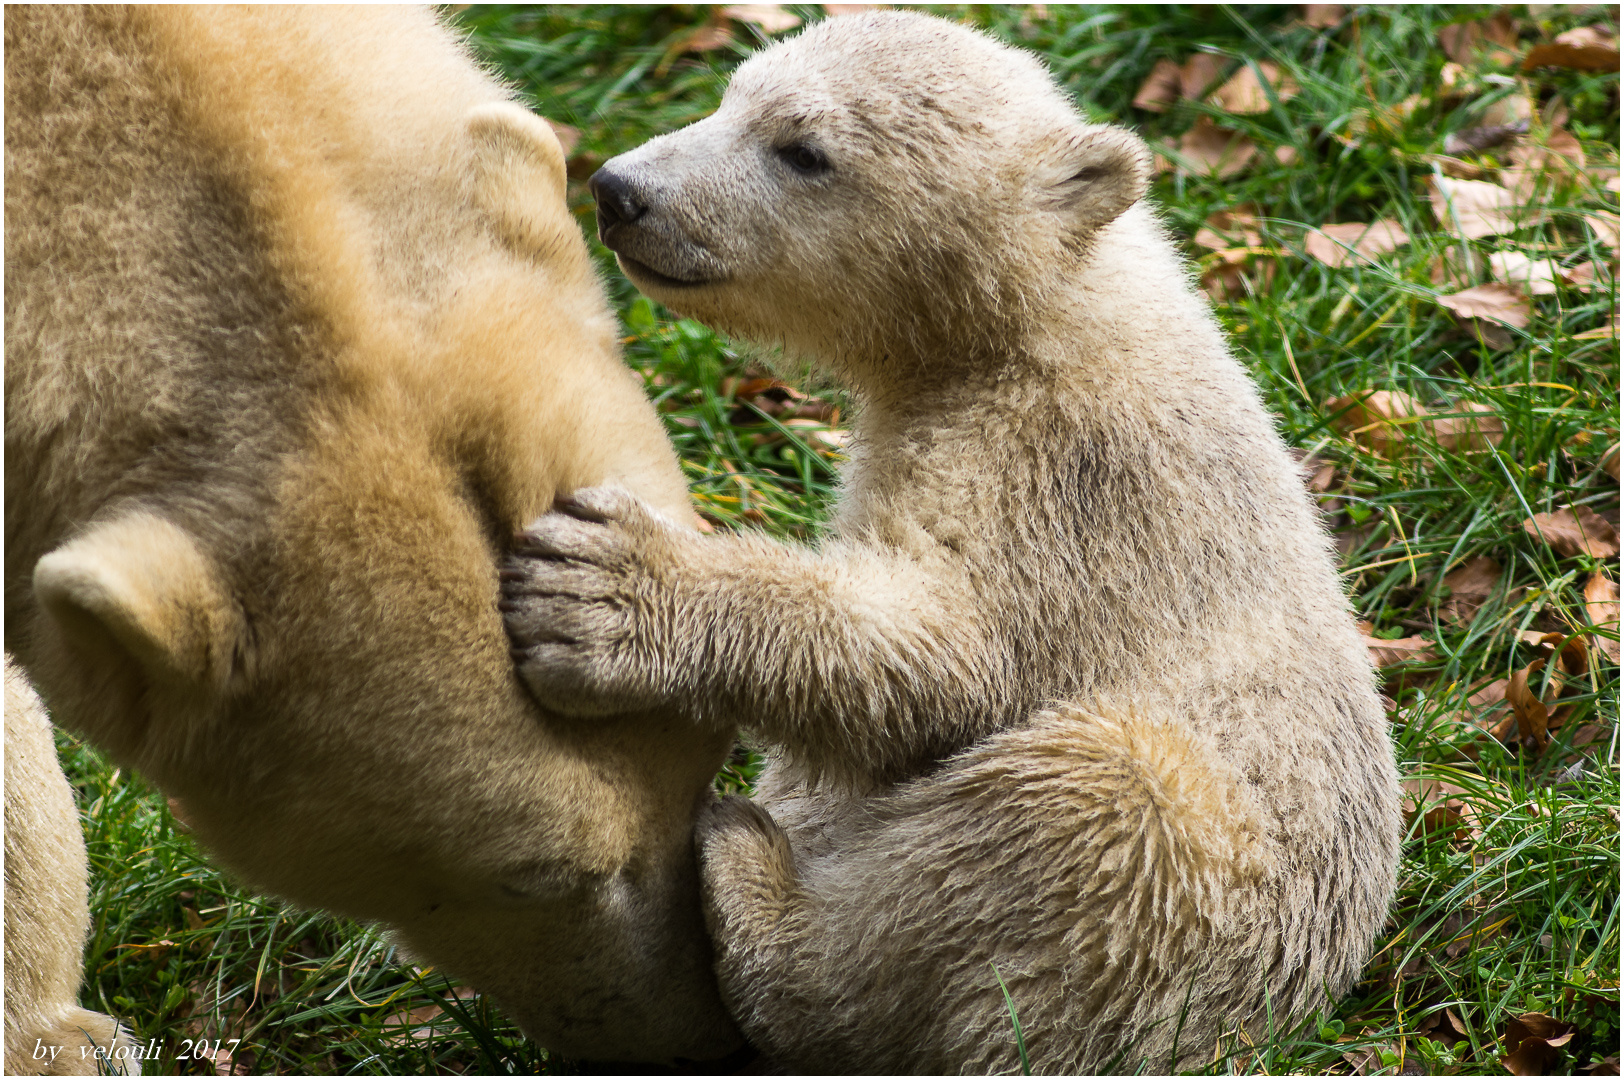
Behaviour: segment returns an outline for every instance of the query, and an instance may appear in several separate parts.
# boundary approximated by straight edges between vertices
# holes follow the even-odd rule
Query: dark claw
[[[554,499],[553,509],[557,512],[564,513],[578,520],[594,523],[604,523],[609,520],[606,516],[578,502],[571,496],[561,496]]]

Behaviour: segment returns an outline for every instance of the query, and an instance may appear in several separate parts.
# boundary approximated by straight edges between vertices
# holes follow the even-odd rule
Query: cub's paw
[[[725,950],[732,940],[756,941],[792,911],[800,897],[793,852],[788,838],[763,807],[746,798],[731,796],[714,803],[703,810],[696,825],[695,843],[701,871],[703,904],[707,925],[717,946]]]
[[[501,609],[519,672],[543,707],[570,715],[595,715],[644,709],[660,704],[661,660],[674,654],[674,644],[654,639],[655,628],[664,622],[656,612],[673,601],[670,571],[675,553],[674,528],[628,493],[611,487],[579,490],[514,538],[514,551],[501,568]]]

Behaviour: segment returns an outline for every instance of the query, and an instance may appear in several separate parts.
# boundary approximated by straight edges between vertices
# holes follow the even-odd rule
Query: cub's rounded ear
[[[519,249],[535,253],[552,252],[561,224],[571,224],[565,202],[566,179],[564,150],[547,122],[512,102],[494,102],[477,106],[467,114],[466,125],[473,147],[475,197],[481,207],[493,217],[505,240]]]
[[[1131,131],[1111,126],[1079,125],[1070,132],[1052,156],[1047,169],[1048,199],[1076,232],[1092,231],[1116,218],[1146,193],[1151,175],[1151,153],[1142,139]]]
[[[180,689],[224,690],[231,677],[242,644],[242,615],[220,584],[219,572],[192,535],[162,516],[140,510],[105,522],[42,557],[35,566],[33,583],[37,599],[72,649],[94,661],[113,664],[132,659],[152,681]]]

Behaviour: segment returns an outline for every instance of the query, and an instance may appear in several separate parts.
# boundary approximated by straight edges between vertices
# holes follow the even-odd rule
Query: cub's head
[[[1149,154],[1140,138],[1123,129],[1085,124],[1036,58],[945,20],[896,11],[829,20],[758,55],[739,69],[715,115],[611,160],[593,177],[601,237],[639,288],[672,308],[728,331],[832,362],[989,338],[1049,290],[1106,226],[1143,195],[1148,182]]]

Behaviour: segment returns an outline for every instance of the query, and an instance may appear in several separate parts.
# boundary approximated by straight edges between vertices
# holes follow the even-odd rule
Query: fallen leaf
[[[1545,660],[1539,659],[1513,673],[1507,681],[1506,700],[1515,714],[1521,741],[1531,748],[1543,750],[1549,741],[1550,718],[1546,702],[1532,690],[1529,683],[1545,668]],[[1560,683],[1554,673],[1547,693],[1553,700],[1560,689]]]
[[[1367,634],[1363,639],[1374,667],[1387,668],[1406,663],[1424,663],[1437,660],[1437,655],[1431,650],[1432,642],[1417,635],[1389,640],[1372,637]]]
[[[1437,297],[1440,305],[1454,312],[1463,327],[1491,347],[1497,349],[1510,348],[1514,341],[1500,326],[1525,328],[1531,319],[1532,306],[1528,298],[1505,284],[1492,283]]]
[[[1225,59],[1214,53],[1197,52],[1188,57],[1180,68],[1181,96],[1186,99],[1197,100],[1204,96],[1220,78],[1226,66]]]
[[[1478,712],[1472,722],[1499,741],[1504,742],[1510,739],[1516,729],[1516,716],[1507,702],[1506,693],[1509,683],[1509,679],[1498,679],[1490,682],[1468,696],[1467,701]]]
[[[770,35],[784,32],[800,25],[801,19],[778,4],[748,4],[727,6],[722,9],[722,15],[733,20],[758,26],[764,34]]]
[[[1526,93],[1518,92],[1502,96],[1494,100],[1484,109],[1479,118],[1479,123],[1487,125],[1514,125],[1530,123],[1537,111],[1534,100]]]
[[[1411,396],[1400,392],[1375,390],[1340,397],[1327,401],[1324,407],[1326,412],[1341,415],[1330,421],[1335,429],[1379,455],[1391,458],[1395,456],[1406,438],[1401,421],[1426,414],[1425,408]]]
[[[1541,539],[1560,556],[1572,557],[1583,553],[1594,559],[1610,559],[1618,555],[1620,550],[1617,533],[1611,524],[1586,507],[1564,507],[1556,511],[1537,514],[1523,522],[1524,531],[1536,539]]]
[[[1506,1022],[1504,1042],[1508,1052],[1499,1062],[1513,1075],[1536,1076],[1552,1075],[1563,1060],[1559,1049],[1572,1040],[1575,1028],[1543,1013],[1526,1013]]]
[[[1220,210],[1208,216],[1202,229],[1197,232],[1194,238],[1196,244],[1214,250],[1218,250],[1241,247],[1254,248],[1262,245],[1262,238],[1258,228],[1255,206],[1247,202],[1228,210]]]
[[[1384,1064],[1384,1055],[1397,1061],[1401,1056],[1399,1048],[1390,1042],[1378,1046],[1343,1052],[1342,1057],[1353,1068],[1353,1075],[1380,1075],[1393,1066]]]
[[[1603,457],[1601,466],[1616,482],[1620,480],[1620,444],[1615,444]]]
[[[1572,340],[1600,340],[1615,339],[1619,336],[1617,322],[1617,312],[1609,312],[1602,326],[1572,335]]]
[[[1469,625],[1479,609],[1497,590],[1504,569],[1493,558],[1483,555],[1476,555],[1444,576],[1442,584],[1450,589],[1450,595],[1440,607],[1440,613],[1448,621],[1457,625]]]
[[[1430,201],[1441,228],[1452,235],[1470,239],[1478,239],[1511,231],[1534,222],[1539,216],[1538,211],[1519,206],[1513,193],[1495,183],[1433,176]]]
[[[1548,201],[1548,193],[1542,192],[1540,186],[1542,181],[1558,183],[1576,180],[1585,176],[1586,158],[1581,145],[1572,133],[1564,130],[1549,132],[1542,145],[1522,141],[1510,151],[1510,165],[1501,170],[1500,184],[1511,192],[1519,206],[1539,201]]]
[[[858,14],[874,9],[879,5],[869,4],[824,4],[822,7],[827,17],[835,17]]]
[[[1192,170],[1198,174],[1211,174],[1221,179],[1232,177],[1247,168],[1257,153],[1256,145],[1244,135],[1217,127],[1208,116],[1201,116],[1180,139],[1179,151]]]
[[[1453,24],[1440,29],[1437,35],[1439,44],[1450,59],[1462,64],[1469,64],[1479,59],[1480,52],[1488,62],[1500,64],[1510,63],[1516,58],[1512,51],[1517,45],[1516,27],[1508,15],[1502,12],[1487,19]]]
[[[1557,292],[1557,280],[1563,275],[1560,266],[1552,259],[1532,259],[1519,251],[1503,251],[1489,254],[1488,261],[1491,274],[1495,280],[1511,286],[1528,295],[1551,295]]]
[[[684,52],[706,52],[725,47],[735,41],[733,33],[725,18],[714,16],[710,21],[697,27],[678,42],[677,51]]]
[[[1234,248],[1221,250],[1203,261],[1204,265],[1200,281],[1202,288],[1215,303],[1224,303],[1244,297],[1254,290],[1259,291],[1266,288],[1273,279],[1275,268],[1273,260],[1255,260],[1254,256],[1274,253],[1270,248]]]
[[[1283,145],[1276,147],[1272,154],[1278,163],[1288,166],[1295,164],[1298,159],[1298,153],[1295,147]]]
[[[1466,452],[1485,449],[1492,445],[1498,446],[1504,436],[1504,427],[1493,407],[1484,403],[1460,402],[1451,407],[1457,415],[1433,414],[1433,418],[1424,421],[1422,425],[1432,433],[1440,448],[1456,452]]]
[[[1619,246],[1619,225],[1620,219],[1618,214],[1603,211],[1590,213],[1585,215],[1586,222],[1596,234],[1599,242],[1612,249],[1617,254]]]
[[[1326,412],[1341,413],[1331,422],[1335,429],[1378,454],[1391,459],[1403,450],[1408,437],[1406,428],[1422,428],[1430,433],[1441,448],[1457,452],[1482,449],[1499,443],[1503,437],[1503,426],[1491,406],[1478,403],[1463,402],[1449,407],[1456,415],[1433,413],[1406,393],[1392,391],[1367,391],[1326,401]]]
[[[1556,67],[1586,71],[1611,71],[1620,69],[1620,56],[1617,41],[1598,27],[1579,27],[1556,36],[1551,43],[1539,44],[1530,49],[1522,64],[1522,70],[1528,71],[1541,67]]]
[[[1620,1075],[1620,1062],[1619,1055],[1615,1053],[1601,1058],[1589,1071],[1589,1075]]]
[[[1422,832],[1427,834],[1452,833],[1458,839],[1466,839],[1471,829],[1480,825],[1476,809],[1459,797],[1471,794],[1467,789],[1430,777],[1411,777],[1401,780],[1401,786],[1404,793],[1402,803],[1405,824],[1410,824],[1419,816],[1422,820]]]
[[[1409,242],[1410,238],[1395,220],[1381,219],[1371,223],[1351,223],[1325,224],[1305,236],[1305,252],[1314,258],[1332,267],[1339,267],[1349,263],[1373,263],[1375,256],[1391,251]]]
[[[1606,264],[1593,261],[1587,261],[1561,271],[1561,277],[1568,284],[1583,291],[1608,291],[1612,285],[1612,276]]]
[[[1272,108],[1268,90],[1272,88],[1278,101],[1286,101],[1300,93],[1300,88],[1294,79],[1273,61],[1264,60],[1242,65],[1213,95],[1211,103],[1229,113],[1245,115],[1265,113]]]
[[[1593,627],[1613,630],[1615,637],[1606,637],[1593,633],[1590,638],[1595,646],[1615,664],[1621,663],[1620,642],[1616,637],[1620,622],[1620,594],[1618,585],[1603,572],[1598,571],[1590,576],[1582,590],[1588,620]]]
[[[1305,26],[1316,29],[1328,29],[1339,25],[1345,16],[1345,7],[1339,4],[1303,4],[1301,20]]]
[[[1160,113],[1168,110],[1181,96],[1180,66],[1169,58],[1158,59],[1130,103],[1136,108],[1147,111]]]
[[[1429,278],[1435,286],[1447,286],[1470,287],[1487,272],[1487,260],[1468,243],[1443,247],[1429,266]]]

